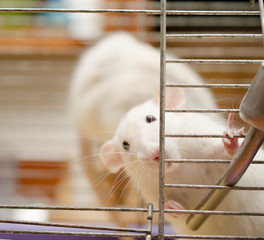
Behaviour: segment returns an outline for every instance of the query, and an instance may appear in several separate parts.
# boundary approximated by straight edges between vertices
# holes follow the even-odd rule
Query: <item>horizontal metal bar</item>
[[[174,210],[169,209],[165,210],[166,213],[170,213],[174,212],[184,214],[198,214],[215,215],[242,215],[259,216],[264,216],[264,213],[256,212],[251,212],[233,211],[224,211],[206,210]],[[157,209],[153,209],[154,214],[155,213],[157,213],[160,211]],[[25,207],[24,209],[31,209],[26,207]],[[45,208],[44,209],[45,211]]]
[[[256,38],[260,39],[262,38],[262,34],[168,34],[166,35],[167,39],[185,38],[236,38],[234,39],[241,38]]]
[[[107,233],[94,233],[76,232],[72,232],[52,231],[36,231],[16,230],[0,230],[0,233],[7,234],[18,234],[49,235],[55,235],[76,236],[84,236],[105,237],[110,237],[108,236],[115,237],[145,237],[145,234],[132,234],[118,233],[120,234],[114,233],[113,234]],[[169,234],[164,234],[165,239],[166,238],[183,239],[242,239],[257,240],[262,239],[262,237],[252,236],[238,236],[210,235],[183,235],[175,234],[177,235]],[[159,237],[157,236],[159,235],[156,234],[152,235],[155,238]]]
[[[264,60],[248,60],[230,59],[169,59],[165,61],[167,62],[165,63],[187,63],[204,64],[261,64]]]
[[[160,10],[146,10],[112,9],[71,9],[49,8],[0,8],[0,13],[8,13],[12,12],[21,13],[72,13],[106,13],[133,14],[139,14],[156,15],[160,15]],[[248,15],[246,16],[251,16],[260,15],[260,11],[203,11],[197,10],[199,11],[191,10],[167,10],[166,13],[168,15],[200,15],[219,16],[223,15],[236,16],[240,15],[243,16]]]
[[[264,187],[246,186],[233,186],[215,185],[207,185],[189,184],[166,184],[163,186],[170,188],[183,188],[200,189],[220,189],[227,190],[225,189],[234,190],[246,190],[263,191],[264,189]]]
[[[239,113],[239,109],[166,109],[165,112],[172,113]]]
[[[222,240],[228,239],[237,240],[258,240],[263,239],[263,236],[234,236],[216,235],[188,235],[170,234],[164,234],[164,237],[167,239],[215,239],[213,240],[217,239]],[[154,234],[153,237],[156,237]]]
[[[0,205],[0,209],[20,209],[39,210],[54,210],[73,211],[112,211],[131,212],[147,212],[147,208],[128,208],[110,207],[92,207],[88,208],[84,207],[77,207],[49,206],[39,206],[21,205]]]
[[[210,164],[230,164],[232,160],[218,159],[165,159],[165,162],[172,163],[191,163],[198,164],[196,163],[203,164],[201,163]],[[252,164],[264,164],[264,161],[259,160],[255,160],[250,163]]]
[[[223,138],[227,136],[224,134],[167,134],[164,136],[170,138],[168,137],[187,138]],[[233,134],[234,138],[245,138],[245,135]]]
[[[44,222],[26,221],[20,221],[4,220],[0,220],[0,223],[16,224],[20,224],[38,226],[44,226],[55,227],[74,228],[78,229],[97,230],[102,230],[115,231],[132,232],[143,233],[147,233],[147,230],[145,229],[128,228],[116,227],[106,227],[100,226],[84,225],[68,224],[52,223]]]
[[[166,87],[174,87],[191,88],[249,88],[250,86],[250,84],[167,84]]]
[[[229,215],[236,216],[264,216],[264,212],[257,212],[239,211],[227,211],[203,210],[183,210],[169,209],[165,209],[165,213],[170,213],[187,214],[191,214],[208,215],[224,215],[231,216]]]
[[[198,10],[168,10],[166,11],[167,15],[202,15],[217,16],[226,15],[233,16],[242,15],[240,16],[251,15],[260,15],[260,11],[222,11]]]
[[[19,13],[111,13],[118,14],[136,14],[136,13],[140,14],[155,15],[159,15],[161,11],[157,10],[143,10],[115,9],[69,9],[49,8],[0,8],[0,13],[8,13],[12,12]]]
[[[1,228],[0,233],[9,234],[24,234],[43,235],[56,235],[75,236],[85,236],[104,237],[144,237],[147,235],[145,234],[139,233],[135,234],[123,233],[104,233],[92,232],[94,233],[88,232],[80,232],[54,231],[40,231],[22,230],[2,230]]]
[[[165,162],[170,163],[196,163],[194,164],[200,163],[198,164],[205,163],[211,163],[209,164],[220,163],[228,164],[232,161],[230,160],[223,160],[207,159],[165,159]],[[264,161],[263,162],[264,164]]]

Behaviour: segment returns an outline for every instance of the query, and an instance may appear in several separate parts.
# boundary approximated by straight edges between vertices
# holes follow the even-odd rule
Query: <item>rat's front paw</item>
[[[222,139],[224,146],[227,152],[232,155],[236,152],[239,146],[238,142],[238,138],[234,138],[234,134],[237,134],[242,135],[244,132],[244,128],[242,128],[238,130],[234,131],[233,128],[234,113],[230,113],[228,117],[228,122],[227,120],[228,128],[223,132],[226,136],[226,137]]]
[[[184,209],[182,205],[179,203],[173,200],[168,200],[165,204],[165,208],[173,210],[182,210]],[[181,215],[178,213],[171,213],[169,214],[175,218],[179,217]]]

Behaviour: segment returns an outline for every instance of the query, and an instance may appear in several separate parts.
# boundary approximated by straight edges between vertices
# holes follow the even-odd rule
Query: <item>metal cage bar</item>
[[[139,10],[117,9],[71,9],[49,8],[0,8],[0,13],[3,12],[30,13],[107,13],[130,14],[140,14],[157,15],[161,15],[163,11],[162,9],[160,10]],[[227,16],[250,16],[259,15],[261,11],[205,11],[179,10],[166,10],[166,15],[199,15],[220,16],[224,15]]]
[[[164,240],[164,204],[165,199],[164,197],[165,189],[164,191],[165,179],[165,97],[166,91],[165,93],[166,85],[166,9],[166,0],[161,0],[160,29],[160,134],[159,138],[160,150],[159,175],[159,224],[158,222],[159,229],[158,240]]]

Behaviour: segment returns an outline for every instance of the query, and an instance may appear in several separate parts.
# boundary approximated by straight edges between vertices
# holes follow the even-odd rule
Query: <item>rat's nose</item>
[[[153,153],[150,157],[150,159],[156,162],[159,162],[160,158],[160,153],[158,149],[157,151]],[[169,157],[168,156],[166,152],[165,155],[165,159]],[[170,163],[167,164],[170,165]]]
[[[153,153],[151,157],[151,159],[155,161],[159,161],[159,151],[157,151]]]

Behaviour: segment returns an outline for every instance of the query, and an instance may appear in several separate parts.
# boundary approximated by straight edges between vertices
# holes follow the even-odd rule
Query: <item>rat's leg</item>
[[[182,205],[179,203],[173,200],[168,200],[167,202],[166,200],[165,207],[165,208],[173,210],[182,210],[184,209]],[[181,215],[178,213],[171,213],[169,214],[175,218],[179,217]]]
[[[235,113],[230,113],[228,117],[227,123],[228,127],[223,133],[227,136],[226,137],[222,139],[224,146],[228,153],[232,155],[235,154],[235,153],[239,146],[238,142],[238,138],[234,138],[234,134],[237,134],[242,135],[244,132],[244,127],[238,130],[234,131],[232,126],[234,118]]]

